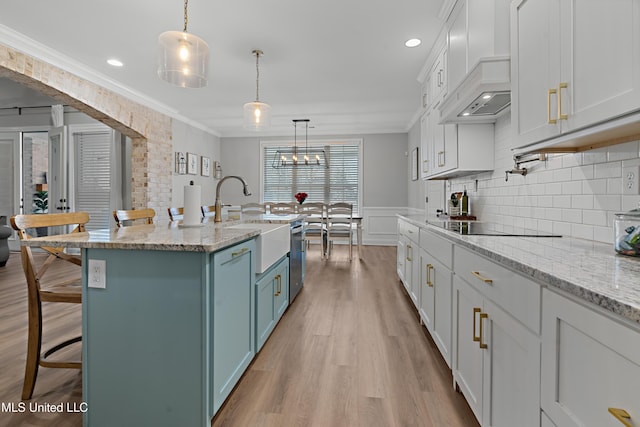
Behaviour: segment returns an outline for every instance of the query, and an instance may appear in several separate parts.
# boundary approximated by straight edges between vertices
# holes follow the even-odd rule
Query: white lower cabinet
[[[640,329],[599,311],[596,307],[589,308],[566,297],[545,289],[543,293],[542,354],[542,409],[556,427],[584,426],[617,427],[625,425],[640,426]],[[625,411],[629,418],[616,419],[612,412]]]
[[[398,275],[402,282],[414,305],[417,309],[419,303],[420,281],[421,280],[420,267],[419,227],[399,219],[398,224],[398,243],[397,266]]]
[[[421,261],[420,259],[421,272],[419,313],[422,320],[448,366],[451,367],[451,326],[452,320],[451,316],[452,280],[452,243],[441,238],[426,230],[420,230]]]
[[[456,246],[454,252],[453,323],[453,353],[452,366],[454,381],[466,399],[479,422],[485,427],[530,426],[540,427],[540,338],[538,332],[529,328],[522,322],[523,318],[512,314],[514,310],[522,301],[512,299],[508,292],[513,288],[527,288],[530,293],[540,292],[540,286],[476,254]],[[523,301],[530,306],[525,312],[540,311],[540,298]]]

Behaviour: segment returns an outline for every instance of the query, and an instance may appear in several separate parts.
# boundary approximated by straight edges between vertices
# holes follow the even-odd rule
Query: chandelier
[[[308,135],[309,119],[293,119],[294,129],[294,143],[293,147],[279,148],[275,154],[272,163],[272,168],[277,168],[305,166],[316,166],[328,168],[328,164],[326,160],[326,154],[324,149],[320,147],[308,147]],[[305,125],[305,143],[304,147],[297,147],[297,124],[302,121]]]
[[[188,0],[184,1],[184,24],[183,31],[166,31],[159,36],[158,75],[161,79],[177,86],[188,88],[199,88],[207,86],[207,82],[209,55],[209,48],[206,42],[198,36],[187,33],[188,15]]]

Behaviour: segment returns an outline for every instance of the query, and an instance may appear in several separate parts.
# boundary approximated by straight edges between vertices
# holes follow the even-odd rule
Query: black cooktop
[[[457,221],[439,221],[437,222],[429,222],[429,224],[440,227],[449,231],[464,235],[502,236],[531,237],[563,237],[557,234],[518,227],[499,224],[495,223],[479,222]]]

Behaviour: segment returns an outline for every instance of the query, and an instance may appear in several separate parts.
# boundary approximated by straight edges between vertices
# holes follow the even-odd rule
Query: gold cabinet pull
[[[279,296],[281,293],[281,275],[276,275],[274,279],[277,281],[275,296]]]
[[[563,114],[562,111],[562,89],[567,89],[569,84],[565,83],[560,83],[558,87],[558,97],[557,95],[558,103],[558,119],[561,120],[567,120],[568,118],[568,114]]]
[[[553,89],[549,89],[548,92],[547,99],[548,119],[548,124],[556,124],[557,120],[551,118],[551,95],[553,94],[557,94],[557,90],[555,88]]]
[[[235,257],[243,254],[249,251],[250,250],[246,247],[244,247],[240,250],[235,252],[232,252],[232,257]]]
[[[412,247],[411,245],[407,245],[407,250],[410,250],[411,252],[411,258],[408,253],[407,253],[406,257],[407,261],[412,261]]]
[[[491,284],[493,283],[492,279],[486,278],[481,275],[480,272],[476,271],[471,271],[472,274],[480,280],[487,284]]]
[[[480,313],[481,315],[481,308],[478,308],[474,307],[473,310],[473,341],[475,342],[479,342],[481,338],[480,339],[480,335],[476,336],[476,332],[477,328],[476,323],[476,314]]]
[[[438,167],[442,167],[445,166],[445,165],[444,159],[441,163],[440,159],[442,155],[443,160],[444,158],[444,151],[440,151],[439,153],[438,151]]]
[[[429,169],[428,168],[428,160],[423,160],[423,172],[427,173]]]
[[[483,342],[483,319],[487,319],[489,314],[485,313],[480,313],[479,320],[479,348],[484,349],[488,348],[487,344]]]
[[[619,421],[626,427],[634,427],[627,420],[631,420],[631,417],[627,411],[623,409],[619,408],[608,408],[608,411]]]
[[[434,287],[434,284],[431,279],[431,276],[430,271],[435,268],[434,267],[432,264],[428,264],[426,265],[427,279],[427,285],[430,287]]]

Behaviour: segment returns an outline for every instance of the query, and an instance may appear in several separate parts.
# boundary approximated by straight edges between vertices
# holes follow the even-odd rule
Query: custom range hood
[[[511,101],[510,62],[510,57],[506,56],[481,58],[476,66],[470,71],[462,82],[451,92],[446,97],[439,107],[441,115],[441,123],[488,123],[495,122],[498,117],[508,110]]]

